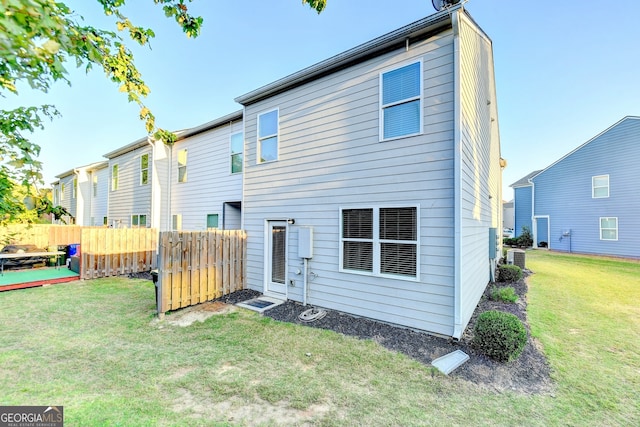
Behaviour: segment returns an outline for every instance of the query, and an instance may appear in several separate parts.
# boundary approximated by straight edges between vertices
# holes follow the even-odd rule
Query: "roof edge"
[[[359,62],[383,52],[395,43],[410,38],[414,38],[424,34],[450,27],[452,13],[463,8],[462,2],[458,4],[400,28],[322,61],[238,97],[234,101],[246,106],[286,90],[302,85],[317,76],[329,74],[347,65]]]

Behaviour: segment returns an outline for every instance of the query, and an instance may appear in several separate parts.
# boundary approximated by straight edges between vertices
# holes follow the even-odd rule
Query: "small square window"
[[[207,228],[218,228],[218,214],[208,214],[207,217]]]

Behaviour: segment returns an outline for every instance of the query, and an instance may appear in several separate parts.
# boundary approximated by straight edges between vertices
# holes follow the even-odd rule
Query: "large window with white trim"
[[[413,135],[421,133],[422,129],[422,62],[415,62],[380,74],[380,122],[381,140],[391,139]]]
[[[258,115],[258,128],[257,161],[259,163],[263,163],[278,160],[278,126],[279,114],[278,110],[274,110]]]
[[[118,164],[114,164],[113,166],[112,164],[111,183],[111,190],[114,191],[118,190],[119,184],[119,171]]]
[[[414,279],[418,277],[419,242],[418,235],[418,207],[414,206],[405,207],[341,208],[341,240],[340,255],[341,263],[340,270],[364,274],[390,276]]]
[[[231,160],[230,165],[231,173],[238,173],[242,172],[243,166],[243,133],[241,132],[239,133],[235,133],[230,136],[230,154]]]
[[[592,176],[592,198],[609,198],[609,175],[601,175],[599,176]]]
[[[600,240],[610,240],[614,241],[618,240],[618,217],[600,217]]]
[[[149,155],[147,152],[146,154],[142,154],[140,158],[140,185],[145,185],[149,184]]]
[[[178,152],[177,160],[178,172],[178,182],[181,183],[187,182],[187,149],[183,149]]]
[[[72,197],[73,199],[77,198],[78,181],[77,178],[74,178],[72,184]]]

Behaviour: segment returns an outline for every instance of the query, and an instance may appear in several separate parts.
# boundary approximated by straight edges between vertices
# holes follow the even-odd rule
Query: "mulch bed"
[[[304,311],[312,307],[290,301],[267,311],[263,314],[279,321],[294,323],[317,328],[326,329],[361,339],[371,339],[390,350],[400,352],[427,365],[434,359],[456,350],[461,350],[470,356],[469,360],[450,374],[449,376],[474,383],[482,388],[499,392],[511,391],[527,394],[553,393],[553,384],[550,378],[550,368],[536,341],[529,335],[529,339],[520,357],[514,361],[506,363],[497,362],[477,352],[471,345],[473,327],[479,314],[488,310],[499,310],[512,313],[521,319],[530,333],[526,315],[526,299],[527,289],[526,276],[531,273],[525,271],[525,277],[516,283],[498,283],[488,286],[475,311],[462,337],[459,341],[384,323],[328,309],[325,317],[310,323],[301,322],[297,317]],[[500,287],[512,286],[519,297],[517,303],[504,303],[489,300],[488,294],[492,286]],[[233,304],[260,296],[260,292],[249,290],[242,290],[223,297],[218,300],[229,304]]]

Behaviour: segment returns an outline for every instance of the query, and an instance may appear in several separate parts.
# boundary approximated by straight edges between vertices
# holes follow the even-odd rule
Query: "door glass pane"
[[[286,226],[273,226],[271,231],[272,235],[272,246],[271,251],[272,255],[271,282],[285,284],[285,254],[286,232]]]

